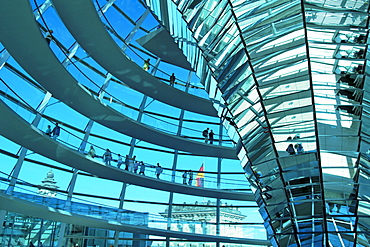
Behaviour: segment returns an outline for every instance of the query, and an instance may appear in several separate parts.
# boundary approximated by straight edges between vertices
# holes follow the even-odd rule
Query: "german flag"
[[[204,187],[204,165],[203,163],[199,170],[196,177],[196,186],[199,187]]]

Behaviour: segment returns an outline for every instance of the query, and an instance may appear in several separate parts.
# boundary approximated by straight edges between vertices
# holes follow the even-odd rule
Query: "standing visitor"
[[[46,135],[50,137],[51,137],[52,131],[50,124],[49,126],[48,124],[47,129],[45,132]]]
[[[94,146],[90,146],[90,148],[87,154],[88,157],[94,158],[96,153],[94,148],[92,147]]]
[[[159,178],[160,174],[164,171],[163,170],[159,163],[157,163],[157,166],[155,172],[157,179],[161,179]]]
[[[204,130],[203,129],[202,136],[204,137],[205,143],[208,143],[208,134],[209,128],[208,128]]]
[[[136,156],[134,156],[130,161],[129,167],[129,171],[132,172],[134,171],[134,166],[136,161],[134,160],[136,160]]]
[[[188,185],[192,185],[193,177],[193,171],[191,170],[189,170],[189,178]]]
[[[134,168],[133,169],[134,173],[137,173],[139,166],[139,161],[134,161]]]
[[[175,80],[176,78],[173,72],[172,75],[170,77],[170,86],[174,86]]]
[[[148,60],[144,60],[144,63],[143,68],[146,72],[147,71],[150,69],[150,59],[146,59]]]
[[[183,180],[183,184],[187,184],[187,171],[184,171],[183,175],[182,176]]]
[[[304,149],[301,143],[296,143],[298,144],[294,144],[296,145],[294,146],[297,152],[297,154],[301,154],[304,153]]]
[[[141,174],[145,176],[144,171],[145,173],[145,168],[146,168],[144,163],[142,160],[140,163],[140,168],[139,175],[141,175]]]
[[[294,155],[295,154],[295,150],[294,149],[293,144],[289,144],[286,150],[289,154],[290,155]]]
[[[129,170],[130,160],[129,156],[127,155],[126,154],[125,161],[125,170],[129,171],[127,170]]]
[[[118,153],[117,166],[119,169],[123,163],[122,156],[119,154]]]
[[[214,137],[214,133],[212,129],[209,133],[209,140],[210,144],[213,144]]]
[[[56,140],[60,134],[60,127],[58,123],[55,124],[57,125],[53,128],[52,132],[52,136],[54,140]]]
[[[107,165],[111,165],[112,155],[111,151],[108,149],[106,149],[105,153],[103,155],[103,159],[105,164]]]

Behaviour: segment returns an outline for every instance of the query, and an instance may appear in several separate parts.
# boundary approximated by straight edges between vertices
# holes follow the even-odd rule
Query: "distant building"
[[[47,175],[39,186],[39,190],[36,192],[42,196],[47,197],[55,197],[57,193],[54,191],[60,187],[55,184],[57,183],[54,179],[54,174],[52,170],[50,170],[47,174]]]
[[[193,205],[188,205],[174,206],[172,208],[172,219],[177,221],[171,224],[171,230],[193,233],[202,234],[216,235],[216,203],[209,201],[207,202],[197,202]],[[241,224],[235,224],[240,223],[247,217],[241,213],[238,208],[231,205],[222,204],[220,210],[220,231],[224,236],[241,238],[245,236],[244,231],[245,227]],[[177,246],[195,247],[196,246],[212,246],[205,243],[194,243],[179,242]],[[164,212],[158,213],[162,216],[166,218],[168,217],[168,207]],[[226,246],[243,246],[237,244],[233,245],[229,244]]]

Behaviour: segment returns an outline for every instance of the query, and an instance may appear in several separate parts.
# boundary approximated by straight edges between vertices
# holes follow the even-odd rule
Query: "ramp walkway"
[[[258,245],[270,245],[269,241],[263,240],[241,238],[217,236],[193,233],[179,232],[180,231],[162,230],[162,229],[136,225],[132,225],[111,220],[106,220],[88,216],[50,207],[47,205],[38,204],[12,196],[0,192],[0,209],[27,215],[44,219],[73,224],[102,229],[107,229],[117,231],[137,233],[149,235],[186,239],[193,241],[219,242],[230,243],[247,244],[255,246]]]
[[[175,183],[137,174],[111,166],[87,156],[62,144],[47,136],[41,131],[27,122],[23,119],[0,100],[0,135],[22,146],[46,157],[71,167],[90,173],[99,177],[122,182],[159,190],[184,194],[224,199],[248,201],[254,201],[254,196],[252,192],[240,192],[225,190],[221,190],[192,186],[184,185],[179,183]]]
[[[63,22],[77,41],[91,57],[110,73],[134,89],[142,93],[167,104],[186,110],[206,115],[217,116],[217,113],[210,100],[198,97],[179,90],[164,83],[148,73],[126,56],[121,49],[109,34],[101,21],[91,0],[54,0],[53,5],[58,13]]]
[[[137,121],[133,120],[101,102],[90,93],[83,85],[79,84],[76,80],[62,65],[48,46],[34,18],[31,7],[27,1],[18,0],[1,2],[0,15],[0,33],[1,31],[0,41],[12,56],[22,67],[28,73],[39,83],[56,98],[87,117],[109,128],[117,131],[123,134],[157,145],[198,155],[233,159],[237,159],[235,148],[213,145],[187,139],[157,130]]]

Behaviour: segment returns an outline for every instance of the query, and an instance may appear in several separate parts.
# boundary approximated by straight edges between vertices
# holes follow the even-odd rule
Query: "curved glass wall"
[[[229,129],[229,136],[244,143],[239,156],[257,200],[271,243],[276,246],[369,246],[368,224],[365,215],[368,194],[364,188],[368,188],[367,175],[367,161],[368,157],[366,87],[368,80],[367,60],[368,56],[368,23],[369,1],[356,1],[191,1],[179,0],[158,2],[146,1],[175,37],[179,36],[177,25],[185,25],[192,33],[180,37],[197,43],[203,57],[197,59],[206,61],[207,68],[199,71],[212,74],[214,85],[220,89],[227,108],[219,114],[224,120],[224,126]],[[170,18],[176,15],[182,17],[186,23],[180,18]]]

